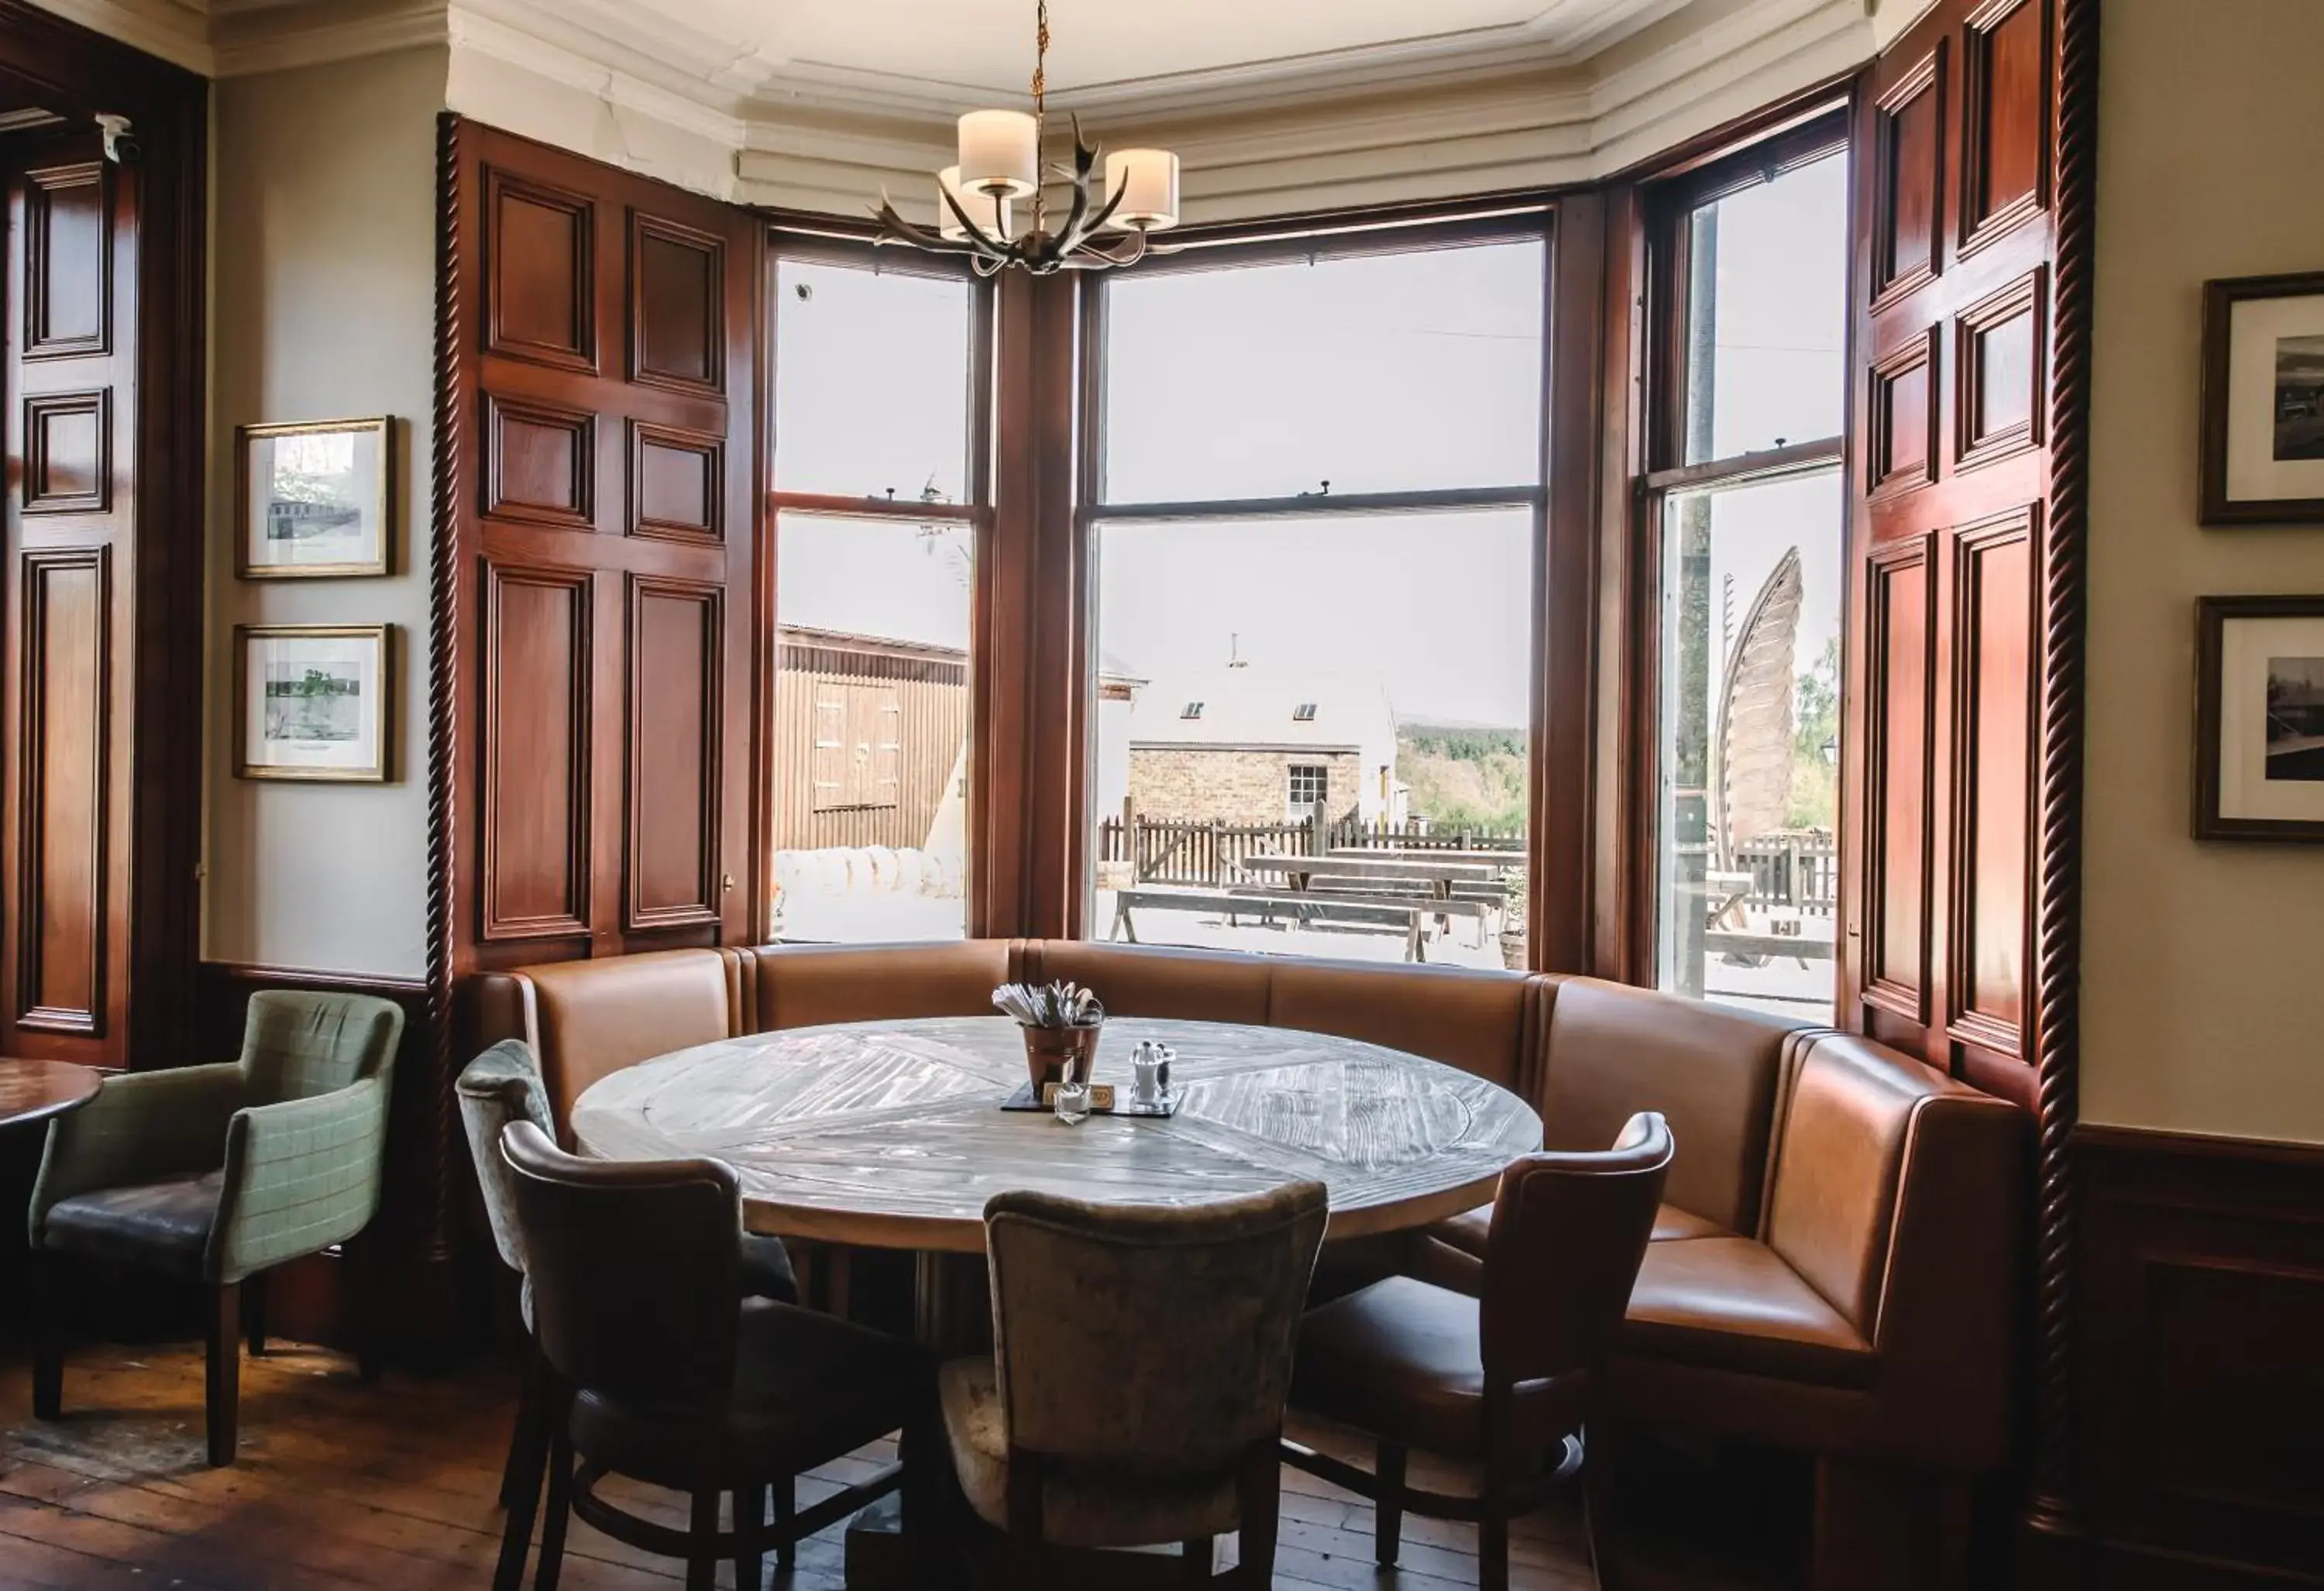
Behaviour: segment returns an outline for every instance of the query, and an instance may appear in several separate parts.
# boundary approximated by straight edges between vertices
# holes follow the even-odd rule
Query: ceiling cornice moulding
[[[1582,0],[1556,0],[1523,23],[1224,68],[1084,86],[1051,96],[1053,109],[1084,111],[1101,141],[1160,143],[1183,155],[1186,217],[1204,220],[1600,179],[1762,105],[1863,64],[1932,0],[1611,0],[1585,13]],[[953,115],[991,91],[857,69],[818,67],[706,32],[641,0],[40,0],[48,8],[214,77],[286,69],[433,43],[448,49],[447,105],[461,113],[724,198],[860,216],[886,188],[907,214],[930,213],[931,171],[948,161]]]

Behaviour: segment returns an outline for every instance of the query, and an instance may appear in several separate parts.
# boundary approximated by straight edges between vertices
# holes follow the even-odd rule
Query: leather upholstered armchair
[[[1377,1463],[1370,1473],[1303,1448],[1286,1448],[1289,1461],[1376,1501],[1378,1562],[1396,1563],[1404,1511],[1480,1522],[1480,1580],[1484,1591],[1508,1591],[1510,1523],[1579,1471],[1582,1427],[1600,1402],[1601,1365],[1617,1337],[1674,1156],[1667,1124],[1649,1112],[1628,1122],[1610,1150],[1591,1153],[1546,1152],[1524,1157],[1504,1171],[1491,1211],[1477,1299],[1413,1279],[1394,1276],[1311,1311],[1301,1329],[1294,1404],[1374,1434]],[[1406,1487],[1405,1461],[1411,1448],[1482,1464],[1483,1485],[1475,1496],[1438,1495]]]

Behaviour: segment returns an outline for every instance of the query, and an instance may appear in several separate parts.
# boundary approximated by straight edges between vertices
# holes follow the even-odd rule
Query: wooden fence
[[[1838,850],[1833,837],[1819,834],[1769,835],[1745,841],[1736,849],[1736,869],[1749,871],[1754,883],[1747,903],[1753,907],[1780,907],[1796,910],[1806,915],[1829,916],[1836,910],[1838,886]]]
[[[1219,888],[1240,880],[1240,865],[1249,857],[1278,855],[1310,856],[1363,850],[1416,851],[1462,851],[1506,852],[1514,866],[1525,860],[1523,833],[1436,830],[1349,819],[1242,825],[1213,820],[1152,819],[1140,814],[1130,821],[1109,818],[1099,825],[1097,860],[1132,865],[1134,882]]]

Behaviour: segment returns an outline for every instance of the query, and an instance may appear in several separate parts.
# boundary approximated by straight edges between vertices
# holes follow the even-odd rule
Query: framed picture
[[[242,427],[237,429],[237,575],[250,579],[385,575],[391,566],[392,420],[383,418]]]
[[[2197,798],[2194,830],[2197,838],[2324,841],[2324,596],[2204,597],[2198,602],[2198,693]]]
[[[375,625],[259,625],[236,627],[237,777],[252,778],[383,783],[390,777],[394,721],[393,626]]]
[[[2324,272],[2212,280],[2205,285],[2200,517],[2203,524],[2324,521]]]

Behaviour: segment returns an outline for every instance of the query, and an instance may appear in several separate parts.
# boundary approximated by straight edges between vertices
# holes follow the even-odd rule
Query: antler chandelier
[[[1032,113],[999,109],[973,110],[958,119],[957,163],[938,173],[939,223],[934,233],[901,218],[884,192],[875,213],[883,228],[877,243],[907,244],[934,253],[965,256],[980,276],[991,276],[1011,265],[1042,276],[1067,269],[1093,269],[1131,264],[1145,254],[1150,234],[1176,225],[1180,161],[1174,152],[1157,149],[1128,149],[1103,155],[1101,182],[1101,151],[1083,141],[1077,117],[1073,119],[1074,144],[1072,167],[1044,167],[1046,57],[1050,40],[1047,0],[1039,0],[1037,14],[1037,61],[1031,82]],[[1052,176],[1071,181],[1071,206],[1057,230],[1050,231],[1043,182]],[[1030,225],[1019,229],[1016,206],[1029,198]],[[1107,234],[1129,235],[1102,244],[1098,237]]]

